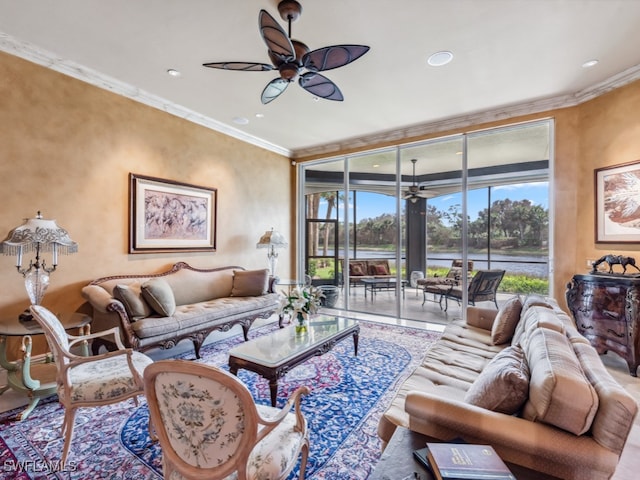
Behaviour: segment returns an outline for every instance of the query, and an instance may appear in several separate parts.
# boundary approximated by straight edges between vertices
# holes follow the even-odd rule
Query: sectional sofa
[[[236,325],[241,325],[245,341],[252,323],[258,318],[267,318],[277,311],[280,297],[275,291],[275,279],[269,276],[268,270],[247,270],[238,266],[204,269],[195,268],[181,261],[167,271],[154,274],[137,274],[112,276],[96,279],[82,289],[82,294],[93,309],[92,331],[99,331],[118,326],[125,346],[141,351],[157,348],[169,349],[185,338],[192,341],[196,356],[200,359],[200,347],[208,335],[215,330],[227,331]],[[97,342],[91,345],[94,355],[103,344]]]
[[[429,349],[422,363],[405,381],[379,422],[378,433],[384,443],[389,441],[396,427],[403,426],[439,441],[463,440],[472,443],[491,444],[506,461],[559,478],[579,480],[610,478],[615,470],[638,409],[637,401],[611,377],[594,348],[578,332],[573,321],[553,299],[531,296],[523,301],[517,297],[511,298],[499,311],[468,306],[466,323],[462,320],[453,321],[446,327],[440,340]]]

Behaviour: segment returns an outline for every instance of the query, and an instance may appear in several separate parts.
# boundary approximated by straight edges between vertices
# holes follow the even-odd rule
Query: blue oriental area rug
[[[422,330],[362,321],[358,355],[354,356],[352,338],[348,337],[323,356],[313,358],[289,372],[279,383],[277,406],[282,406],[288,397],[298,386],[308,385],[312,394],[303,398],[302,407],[310,429],[310,451],[305,478],[312,480],[365,480],[372,471],[379,457],[381,446],[377,433],[378,421],[400,384],[420,362],[431,344],[441,334]],[[12,420],[20,410],[0,414],[0,479],[162,479],[162,453],[159,446],[151,442],[148,431],[148,409],[142,397],[137,406],[132,400],[111,406],[79,409],[76,417],[75,432],[67,467],[62,472],[57,469],[63,445],[60,429],[63,412],[54,395],[50,401],[41,403],[24,422]],[[229,349],[243,340],[239,335],[203,347],[200,362],[226,368]],[[270,405],[269,382],[256,374],[240,369],[238,376],[249,388],[257,403]],[[251,331],[250,336],[255,337],[271,331],[276,325],[268,325]],[[193,358],[192,352],[179,358]],[[297,478],[297,468],[289,478]]]

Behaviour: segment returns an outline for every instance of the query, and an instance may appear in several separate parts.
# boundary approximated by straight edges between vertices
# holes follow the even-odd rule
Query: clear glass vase
[[[296,329],[296,333],[302,333],[307,331],[307,320],[305,316],[302,312],[298,312],[297,315],[297,322],[295,328]]]

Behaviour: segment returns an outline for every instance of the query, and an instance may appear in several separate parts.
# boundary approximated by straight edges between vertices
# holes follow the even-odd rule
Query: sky
[[[493,187],[491,202],[498,200],[511,199],[512,201],[528,199],[535,205],[539,205],[548,210],[549,199],[548,182],[537,182],[535,183],[517,184]],[[358,192],[358,221],[368,218],[374,218],[384,213],[395,213],[395,197],[365,192]],[[468,213],[472,222],[477,218],[477,212],[487,208],[487,189],[482,189],[468,191]],[[428,204],[433,205],[440,211],[447,211],[450,206],[461,203],[461,194],[437,197],[428,200]],[[321,206],[321,217],[325,216]]]

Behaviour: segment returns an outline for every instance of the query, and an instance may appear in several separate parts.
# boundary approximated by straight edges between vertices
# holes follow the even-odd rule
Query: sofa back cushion
[[[598,394],[585,376],[571,344],[564,334],[547,328],[537,328],[521,342],[530,370],[529,397],[524,408],[523,417],[529,420],[547,423],[575,434],[580,435],[588,431],[598,409]]]
[[[597,352],[591,345],[575,341],[572,345],[588,379],[595,389],[599,398],[599,406],[591,427],[591,432],[595,441],[604,447],[613,451],[619,455],[622,451],[629,432],[633,425],[633,420],[638,410],[638,405],[634,399],[611,375],[604,366]]]
[[[511,340],[520,319],[522,307],[522,303],[519,296],[514,296],[502,305],[497,314],[493,323],[491,333],[493,345],[497,345],[507,343]]]
[[[177,305],[188,305],[218,298],[229,297],[231,294],[233,284],[234,268],[220,270],[211,272],[196,271],[188,269],[182,269],[164,277],[171,287],[173,291]]]
[[[269,269],[262,269],[260,270],[236,270],[234,273],[231,296],[240,297],[259,296],[265,294],[268,287]]]
[[[555,311],[547,307],[538,306],[534,306],[529,308],[521,314],[521,319],[516,328],[512,338],[512,344],[517,344],[521,343],[534,331],[539,328],[545,328],[556,331],[560,333],[565,333],[565,326],[563,322],[558,316]]]

